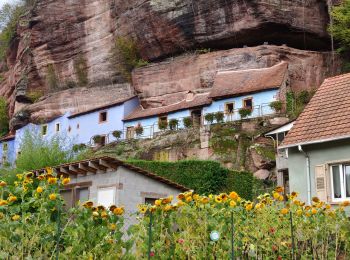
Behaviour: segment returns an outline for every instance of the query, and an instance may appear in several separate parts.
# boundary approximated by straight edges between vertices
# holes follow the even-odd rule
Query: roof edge
[[[300,145],[300,146],[304,145],[308,145],[322,143],[333,141],[348,139],[350,139],[350,135],[346,135],[346,136],[335,137],[333,138],[329,138],[317,140],[312,141],[308,142],[297,143],[288,145],[283,145],[278,147],[278,149],[282,149],[295,147]]]

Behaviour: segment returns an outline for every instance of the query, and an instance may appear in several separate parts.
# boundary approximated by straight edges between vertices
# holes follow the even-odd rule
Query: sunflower
[[[53,169],[50,167],[46,167],[46,172],[48,175],[52,175],[53,173]]]
[[[252,210],[253,206],[253,203],[250,202],[246,204],[245,209],[248,211]]]
[[[155,212],[157,208],[156,206],[151,206],[149,210],[151,211],[149,212]]]
[[[97,211],[93,211],[92,213],[93,217],[99,217],[99,213]]]
[[[114,210],[114,209],[118,208],[114,205],[112,205],[109,207],[109,211],[113,212]]]
[[[275,189],[276,192],[281,193],[284,191],[284,188],[280,186],[277,186]]]
[[[185,197],[184,193],[180,193],[179,195],[178,193],[177,199],[180,200],[184,200],[185,198]]]
[[[45,179],[45,175],[43,174],[40,175],[36,178],[41,181]]]
[[[220,196],[215,196],[215,202],[218,203],[222,203],[222,197]]]
[[[53,201],[56,200],[57,196],[57,195],[53,193],[49,195],[49,199]]]
[[[0,200],[0,206],[3,206],[8,204],[9,203],[5,200]]]
[[[103,218],[107,218],[108,217],[108,213],[106,211],[102,211],[101,214],[102,219]]]
[[[70,181],[70,178],[64,178],[62,181],[63,186],[64,185],[68,185],[66,184],[70,183],[71,179]]]
[[[285,215],[289,213],[289,209],[285,208],[281,209],[280,213],[283,215]]]
[[[233,200],[231,200],[229,204],[230,204],[230,207],[234,207],[238,204]]]
[[[222,193],[219,195],[224,202],[228,199],[228,195],[226,193]]]
[[[15,202],[17,199],[17,197],[12,195],[11,194],[8,198],[8,201],[11,202]]]
[[[57,182],[57,178],[53,177],[49,177],[51,178],[48,178],[48,183],[51,184],[56,184]]]
[[[280,196],[280,194],[276,192],[273,192],[273,198],[276,200],[278,200]]]
[[[255,209],[258,210],[262,208],[263,208],[264,203],[263,205],[262,203],[258,203],[255,205]]]
[[[109,229],[112,231],[115,231],[117,227],[116,224],[113,223],[109,225]]]
[[[93,202],[91,201],[87,201],[83,203],[82,206],[86,208],[92,208],[93,206]]]
[[[186,202],[188,202],[188,203],[192,201],[192,199],[193,201],[192,196],[187,196],[186,198]]]
[[[209,203],[209,198],[207,197],[202,197],[201,199],[201,203],[205,204]]]
[[[116,207],[113,211],[114,214],[118,216],[121,215],[123,215],[124,211],[124,208],[122,207]]]
[[[341,206],[346,207],[350,206],[350,201],[345,201],[341,203]]]
[[[331,210],[331,205],[327,204],[325,205],[325,209],[329,210],[330,208]]]
[[[316,212],[318,212],[316,208],[312,208],[311,213],[314,215],[318,213]]]
[[[106,209],[103,205],[99,205],[97,208],[97,210],[101,211],[105,211]]]
[[[42,193],[43,192],[43,188],[39,186],[38,186],[36,190],[37,193]]]
[[[13,215],[11,219],[14,221],[18,221],[20,218],[20,216],[18,215]]]
[[[303,210],[302,209],[298,209],[296,212],[297,215],[300,216],[303,214]]]
[[[319,203],[320,201],[321,200],[317,197],[313,197],[312,200],[314,203]]]
[[[7,184],[5,181],[0,181],[0,187],[5,187]]]
[[[171,205],[167,205],[164,207],[164,211],[168,212],[168,211],[172,210],[172,206]]]
[[[236,192],[232,191],[229,195],[229,197],[233,200],[237,200],[239,196],[238,195]]]
[[[293,200],[294,199],[297,197],[298,197],[298,193],[293,191],[290,195],[289,198]]]
[[[138,205],[139,211],[140,213],[145,214],[146,213],[148,209],[147,205]]]
[[[28,179],[32,178],[34,175],[32,172],[28,172],[30,173],[26,173],[25,178]]]

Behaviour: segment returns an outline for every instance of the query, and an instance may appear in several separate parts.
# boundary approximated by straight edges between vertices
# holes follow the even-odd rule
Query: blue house
[[[289,82],[288,71],[288,65],[285,61],[268,68],[254,69],[235,71],[230,70],[218,72],[215,78],[213,88],[209,96],[213,101],[210,106],[205,108],[205,114],[210,113],[214,113],[220,111],[224,113],[225,117],[225,121],[233,121],[241,119],[239,111],[242,107],[251,110],[251,115],[247,118],[252,118],[274,114],[276,112],[270,107],[270,103],[277,100],[284,101]]]
[[[166,106],[159,107],[146,109],[143,109],[142,106],[137,107],[133,112],[124,118],[124,132],[126,132],[126,137],[127,139],[136,137],[135,130],[137,126],[143,126],[143,134],[138,137],[143,138],[151,138],[157,133],[161,131],[159,128],[159,123],[163,122],[167,125],[171,119],[177,119],[179,123],[178,125],[178,129],[184,128],[183,119],[187,117],[191,117],[194,124],[201,124],[202,115],[203,107],[208,105],[212,102],[208,97],[208,93],[195,95],[193,92],[189,92],[186,98],[180,102]]]
[[[15,154],[16,156],[15,149],[15,136],[14,134],[10,134],[0,139],[0,167],[3,167],[8,165],[12,165],[15,161]]]

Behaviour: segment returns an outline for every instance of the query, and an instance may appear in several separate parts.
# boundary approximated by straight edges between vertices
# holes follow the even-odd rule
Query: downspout
[[[299,152],[303,153],[305,157],[306,161],[307,181],[307,197],[308,205],[311,205],[311,182],[310,165],[310,158],[308,154],[303,150],[301,145],[298,145],[298,148]]]

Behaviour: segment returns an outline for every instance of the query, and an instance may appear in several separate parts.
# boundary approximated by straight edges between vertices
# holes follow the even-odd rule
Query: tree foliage
[[[337,41],[338,40],[341,44],[341,50],[344,51],[350,51],[350,0],[345,0],[338,6],[333,7],[331,14],[333,19],[333,24],[329,29]]]
[[[9,130],[8,127],[9,120],[8,116],[7,103],[5,98],[4,97],[0,97],[0,136],[1,136],[5,135],[8,131]]]

